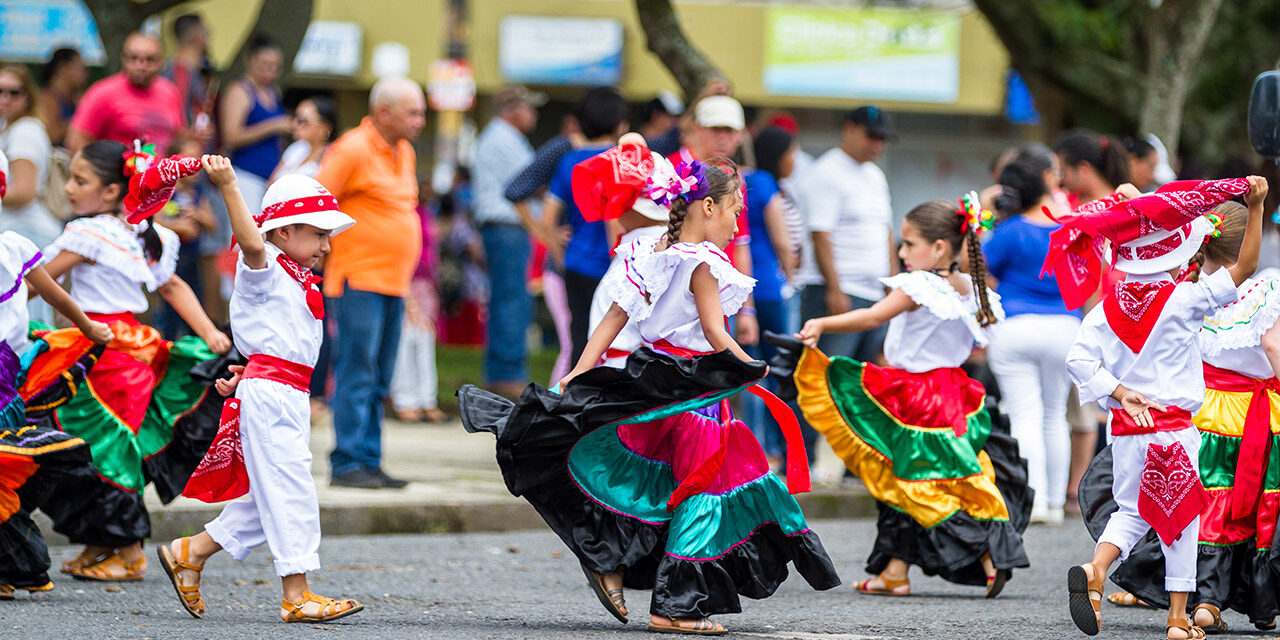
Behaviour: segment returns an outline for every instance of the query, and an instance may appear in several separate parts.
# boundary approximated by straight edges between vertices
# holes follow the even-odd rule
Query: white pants
[[[406,318],[403,322],[395,367],[389,391],[393,406],[396,411],[428,410],[437,408],[437,377],[435,351],[436,343],[435,332],[429,327],[417,327]]]
[[[236,395],[241,401],[240,434],[245,463],[250,481],[249,500],[229,503],[219,516],[204,527],[210,536],[235,559],[243,561],[252,549],[266,543],[270,549],[278,576],[301,574],[320,569],[318,551],[321,534],[318,501],[311,469],[309,395],[280,383],[259,379],[244,379],[239,384]]]
[[[989,364],[998,381],[1001,393],[1000,409],[1010,418],[1011,434],[1019,443],[1019,451],[1028,463],[1028,484],[1035,492],[1035,507],[1060,509],[1064,505],[1069,472],[1070,441],[1066,416],[1066,406],[1070,383],[1065,363],[1067,353],[1073,342],[1081,320],[1072,316],[1060,315],[1023,314],[1011,317],[997,324],[988,354]]]
[[[1113,459],[1113,494],[1119,509],[1111,515],[1097,544],[1110,543],[1121,549],[1121,561],[1127,558],[1132,548],[1151,528],[1138,512],[1141,478],[1147,455],[1148,444],[1167,446],[1176,442],[1181,442],[1194,466],[1198,463],[1201,438],[1199,431],[1193,427],[1174,432],[1158,432],[1142,435],[1114,436],[1111,443]],[[1165,558],[1165,589],[1170,592],[1192,592],[1196,590],[1197,554],[1200,518],[1196,517],[1181,533],[1180,537],[1170,545],[1160,544]]]

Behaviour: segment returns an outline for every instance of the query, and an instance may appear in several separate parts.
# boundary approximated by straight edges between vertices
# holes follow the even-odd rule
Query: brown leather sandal
[[[24,590],[30,593],[44,592],[53,590],[55,585],[51,582],[46,583],[38,586],[22,586],[16,587],[9,584],[0,584],[0,600],[15,600],[15,591],[20,590]]]
[[[1174,629],[1178,629],[1182,631],[1186,634],[1186,640],[1202,640],[1206,637],[1206,633],[1201,627],[1193,625],[1185,618],[1169,619],[1166,622],[1166,639],[1169,640],[1169,632]],[[1172,639],[1175,640],[1185,640],[1183,639]]]
[[[71,560],[64,562],[59,569],[61,573],[70,575],[94,565],[104,560],[112,554],[107,552],[96,554],[91,554],[87,551],[83,551]]]
[[[1106,600],[1117,606],[1124,607],[1156,608],[1150,604],[1131,593],[1126,591],[1119,591],[1108,595]]]
[[[1099,632],[1101,624],[1101,602],[1103,598],[1103,576],[1099,575],[1090,580],[1086,565],[1096,573],[1100,573],[1091,564],[1069,567],[1067,578],[1069,610],[1073,621],[1080,630],[1088,635],[1095,635]]]
[[[93,565],[71,573],[72,577],[79,580],[110,582],[125,582],[140,581],[144,578],[147,566],[146,558],[141,558],[135,562],[130,563],[123,560],[118,552]]]
[[[200,574],[203,568],[203,564],[198,565],[190,562],[189,543],[189,538],[180,538],[180,556],[175,558],[168,543],[157,548],[157,553],[163,569],[169,578],[185,610],[193,617],[200,618],[207,611],[202,596],[200,585]],[[184,585],[179,576],[179,571],[189,571],[196,574],[196,585]]]
[[[1002,591],[1011,576],[1011,571],[1007,569],[997,569],[995,573],[986,577],[987,588],[986,589],[985,598],[989,599],[997,597]]]
[[[680,621],[674,618],[668,618],[671,624],[655,624],[651,622],[647,628],[651,632],[669,634],[700,635],[715,636],[728,634],[728,629],[718,623],[706,618],[695,620],[691,626],[681,626]]]
[[[1191,618],[1193,625],[1197,616],[1195,615],[1202,610],[1207,611],[1212,617],[1212,622],[1207,625],[1195,625],[1200,627],[1208,634],[1224,632],[1228,631],[1228,625],[1222,618],[1220,609],[1216,606],[1211,604],[1202,602],[1198,604],[1193,608]]]
[[[905,597],[910,595],[910,586],[909,579],[897,580],[888,579],[883,573],[878,576],[884,584],[883,588],[869,586],[873,579],[863,580],[855,585],[855,591],[862,594],[872,595],[895,596]],[[905,592],[901,592],[896,589],[905,585],[907,588]]]
[[[336,600],[318,596],[310,591],[304,591],[302,601],[292,602],[282,598],[281,607],[284,612],[281,619],[287,623],[310,622],[330,622],[362,611],[364,607],[353,599]],[[303,613],[302,609],[309,602],[320,604],[320,612],[314,616]]]
[[[594,572],[582,565],[583,571],[593,592],[601,603],[611,615],[624,624],[629,621],[625,612],[625,604],[623,589],[607,589],[604,580],[604,576]]]

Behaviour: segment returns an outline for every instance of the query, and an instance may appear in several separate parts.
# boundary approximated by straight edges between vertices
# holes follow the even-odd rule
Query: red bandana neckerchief
[[[1174,283],[1168,280],[1152,282],[1118,282],[1103,302],[1104,315],[1108,324],[1122,342],[1134,353],[1138,353],[1150,336],[1152,329],[1174,289]]]
[[[290,277],[300,284],[306,293],[306,300],[308,308],[315,319],[324,319],[324,311],[323,296],[317,285],[322,281],[322,277],[316,275],[309,269],[303,267],[282,252],[276,257],[279,263]]]
[[[1195,466],[1181,443],[1177,442],[1170,445],[1149,444],[1142,472],[1138,502],[1139,515],[1154,529],[1164,544],[1172,544],[1201,512],[1208,502],[1208,494],[1202,485]]]

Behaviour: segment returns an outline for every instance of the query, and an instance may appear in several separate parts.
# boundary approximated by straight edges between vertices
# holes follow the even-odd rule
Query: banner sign
[[[949,103],[957,101],[959,93],[960,39],[960,14],[946,12],[871,8],[829,9],[774,6],[767,9],[765,21],[763,85],[771,94],[780,95]]]
[[[94,20],[86,7],[79,0],[0,0],[0,59],[45,62],[54,50],[63,47],[77,48],[86,64],[101,65],[106,62],[105,52]]]
[[[347,76],[354,75],[360,70],[362,58],[362,29],[359,24],[351,22],[321,21],[312,21],[308,26],[299,50],[294,60],[293,71],[304,74]]]
[[[618,84],[622,78],[623,29],[620,21],[613,19],[528,16],[508,16],[502,19],[499,28],[499,65],[503,78],[509,82],[537,84],[591,86]]]
[[[476,89],[474,73],[470,65],[464,60],[438,60],[431,63],[428,70],[427,96],[430,107],[437,111],[469,111],[474,104]]]

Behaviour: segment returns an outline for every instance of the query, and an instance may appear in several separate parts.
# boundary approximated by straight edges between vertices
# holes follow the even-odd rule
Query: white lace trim
[[[16,287],[18,282],[32,269],[39,264],[38,258],[41,254],[38,248],[28,239],[12,231],[0,232],[0,295]]]
[[[1198,337],[1202,355],[1213,357],[1226,350],[1258,347],[1261,338],[1280,318],[1280,279],[1267,278],[1261,279],[1249,279],[1238,288],[1239,298],[1206,318]]]
[[[977,298],[972,294],[965,296],[956,291],[946,279],[936,274],[925,271],[910,271],[888,277],[880,278],[880,282],[889,288],[901,290],[917,304],[925,308],[934,315],[944,320],[963,319],[979,346],[985,347],[989,341],[989,330],[980,326],[976,317],[978,306]],[[987,295],[989,305],[998,322],[1004,320],[1005,316],[999,295],[988,288]]]
[[[43,253],[51,259],[64,250],[80,255],[98,264],[118,271],[131,280],[153,290],[157,287],[155,275],[145,259],[142,244],[135,232],[128,228],[125,223],[109,215],[101,215],[96,217],[74,220],[68,223],[64,231]],[[176,264],[176,250],[172,261]]]
[[[622,260],[622,266],[606,276],[602,283],[607,294],[628,314],[629,318],[637,320],[648,316],[651,312],[650,299],[646,297],[645,283],[635,269],[636,260],[652,254],[657,240],[642,238],[630,242],[626,247],[620,247],[615,253],[616,259]]]
[[[688,260],[707,264],[713,276],[719,284],[720,301],[724,314],[731,316],[736,314],[751,294],[756,281],[736,269],[721,250],[709,242],[697,243],[678,243],[662,251],[634,258],[634,271],[643,281],[643,285],[650,301],[656,300],[670,288],[672,280],[682,264]],[[650,304],[645,315],[653,309]]]

